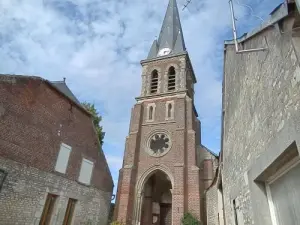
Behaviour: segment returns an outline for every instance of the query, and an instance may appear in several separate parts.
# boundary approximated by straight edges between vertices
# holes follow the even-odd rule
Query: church
[[[148,225],[152,224],[163,225],[179,225],[185,213],[191,213],[197,220],[205,222],[205,191],[211,184],[217,167],[218,157],[201,144],[201,124],[194,103],[194,85],[197,81],[189,55],[186,48],[176,0],[170,0],[158,39],[154,41],[147,58],[141,61],[142,71],[142,82],[141,93],[132,109],[129,133],[126,140],[123,164],[120,170],[114,219],[127,225]]]

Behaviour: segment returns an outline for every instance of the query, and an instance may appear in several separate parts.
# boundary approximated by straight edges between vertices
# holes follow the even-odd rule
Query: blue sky
[[[131,108],[135,102],[135,97],[139,95],[141,87],[141,67],[138,61],[145,59],[153,41],[159,33],[168,2],[167,0],[41,0],[0,0],[0,73],[9,74],[23,74],[40,76],[50,80],[63,80],[64,76],[68,85],[80,101],[87,101],[95,104],[103,119],[102,124],[106,133],[104,150],[116,185],[119,171],[121,166],[124,148],[125,138],[128,132]],[[193,0],[185,11],[181,10],[187,0],[177,0],[179,6],[185,40],[198,81],[196,88],[195,104],[202,124],[202,143],[215,152],[219,152],[220,136],[221,94],[224,39],[232,39],[232,32],[228,0]],[[268,15],[282,0],[234,0],[239,35],[250,30],[262,22],[256,18],[252,16],[248,8],[237,5],[239,3],[251,5],[255,14],[265,19]]]

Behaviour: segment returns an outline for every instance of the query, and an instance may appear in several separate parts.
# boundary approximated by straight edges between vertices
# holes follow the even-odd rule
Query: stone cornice
[[[176,123],[176,121],[174,120],[170,121],[169,119],[168,121],[158,122],[151,122],[143,123],[142,126],[146,126],[157,125],[165,124]]]
[[[180,91],[172,92],[156,94],[145,96],[136,97],[135,99],[139,102],[140,101],[154,99],[158,98],[162,98],[171,97],[169,96],[175,97],[177,95],[184,95],[179,97],[185,97],[187,94],[187,89],[186,89],[182,91]]]
[[[158,61],[160,60],[173,58],[175,57],[188,55],[188,53],[186,50],[185,52],[178,54],[172,54],[165,56],[163,56],[151,59],[142,60],[140,61],[141,65],[145,64],[146,63]]]

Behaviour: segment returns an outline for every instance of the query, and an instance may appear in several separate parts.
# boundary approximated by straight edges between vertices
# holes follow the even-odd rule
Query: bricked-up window
[[[43,211],[39,225],[50,225],[52,215],[55,202],[57,198],[57,196],[52,194],[48,194],[47,197],[44,207]]]
[[[153,94],[157,93],[158,85],[158,71],[156,70],[154,70],[151,75],[151,94]]]
[[[57,159],[55,169],[58,172],[62,173],[66,173],[67,166],[68,164],[69,158],[72,148],[69,146],[63,143],[62,143],[60,147],[60,150]]]
[[[64,225],[71,225],[72,220],[75,208],[75,207],[77,200],[73,199],[70,198],[68,202],[68,203],[64,219],[63,224]]]
[[[79,178],[79,182],[89,185],[91,180],[94,164],[94,163],[84,158],[83,158],[82,162],[81,167]]]
[[[168,91],[172,91],[175,90],[176,78],[176,72],[174,67],[172,65],[169,69],[168,74]]]

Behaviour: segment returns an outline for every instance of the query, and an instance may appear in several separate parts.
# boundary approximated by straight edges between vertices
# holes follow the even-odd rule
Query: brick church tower
[[[207,150],[201,145],[200,122],[197,118],[197,114],[194,104],[194,86],[196,80],[190,59],[186,50],[176,0],[170,0],[158,40],[154,41],[147,59],[140,62],[143,68],[142,77],[142,88],[141,95],[136,98],[137,102],[132,110],[130,127],[126,142],[123,165],[120,171],[115,212],[114,216],[116,220],[127,225],[148,225],[152,224],[163,225],[179,225],[184,212],[189,212],[199,219],[203,218],[203,206],[202,193],[212,179],[212,162],[211,157],[206,157]]]

